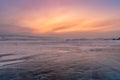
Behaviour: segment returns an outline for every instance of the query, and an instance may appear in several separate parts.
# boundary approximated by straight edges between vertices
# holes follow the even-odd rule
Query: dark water
[[[0,80],[120,80],[120,41],[116,41],[104,40],[106,41],[98,40],[88,40],[84,41],[74,41],[68,42],[60,41],[51,42],[31,41],[0,41]]]

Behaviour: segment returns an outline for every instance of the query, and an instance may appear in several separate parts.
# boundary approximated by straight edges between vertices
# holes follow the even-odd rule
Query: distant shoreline
[[[21,36],[17,35],[19,36],[15,35],[17,36],[6,35],[8,36],[4,35],[0,35],[0,41],[16,41],[14,40],[21,41],[29,41],[27,40],[34,41],[44,40],[42,41],[47,40],[47,41],[50,40],[58,40],[58,38],[52,37],[38,36]],[[68,39],[70,38],[64,39],[64,38],[60,40],[71,41],[78,41],[91,40],[120,40],[120,36],[119,38],[97,38],[93,39],[83,38],[74,38]]]

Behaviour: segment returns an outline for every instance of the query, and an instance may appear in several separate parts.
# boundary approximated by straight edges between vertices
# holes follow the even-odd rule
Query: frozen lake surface
[[[27,40],[29,41],[0,41],[0,80],[120,80],[120,41],[114,40],[94,40],[66,41],[38,41],[32,41]]]

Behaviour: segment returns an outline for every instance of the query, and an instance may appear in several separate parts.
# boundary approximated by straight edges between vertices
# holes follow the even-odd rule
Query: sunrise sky
[[[85,37],[83,38],[92,37],[116,37],[120,36],[120,0],[0,0],[0,34],[22,35],[38,35],[42,36],[47,35],[52,36],[71,37]]]

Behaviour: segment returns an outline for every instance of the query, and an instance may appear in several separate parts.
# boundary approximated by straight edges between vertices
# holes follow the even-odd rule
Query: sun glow
[[[32,33],[37,34],[47,34],[52,33],[59,34],[73,32],[81,32],[86,31],[97,30],[98,28],[97,26],[97,28],[90,24],[95,24],[93,23],[94,21],[94,20],[90,18],[89,17],[88,15],[84,14],[84,11],[82,15],[80,12],[73,9],[65,8],[56,8],[58,9],[53,9],[46,11],[43,12],[35,11],[31,14],[33,15],[27,15],[21,19],[19,20],[19,24],[21,24],[27,27],[32,29],[33,30]]]

